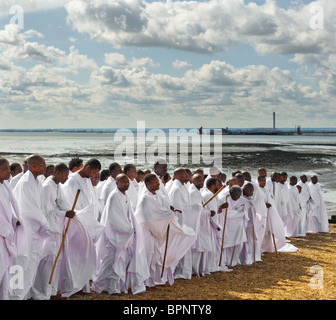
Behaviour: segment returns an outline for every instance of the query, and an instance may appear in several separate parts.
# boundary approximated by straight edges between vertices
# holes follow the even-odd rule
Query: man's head
[[[155,194],[158,189],[159,191],[160,185],[160,183],[156,175],[152,173],[151,173],[147,175],[146,174],[144,181],[145,184],[147,188],[151,193]]]
[[[230,189],[230,195],[233,200],[236,201],[240,198],[242,193],[241,189],[242,188],[237,185],[233,185]]]
[[[125,194],[129,187],[129,180],[126,174],[122,173],[116,176],[116,184],[119,191]]]
[[[293,186],[295,186],[297,183],[297,177],[295,176],[291,176],[289,182],[290,180],[290,185]]]
[[[78,157],[76,157],[72,158],[69,162],[69,170],[74,173],[75,172],[79,170],[83,167],[83,159],[82,159]]]
[[[244,185],[243,188],[243,195],[246,197],[251,197],[253,196],[254,188],[252,184],[253,183],[248,183]]]
[[[78,170],[78,173],[84,178],[90,178],[95,176],[101,169],[101,165],[99,161],[99,160],[93,158],[89,160],[88,160],[81,169]]]
[[[138,183],[143,182],[144,180],[145,175],[143,171],[139,169],[138,171],[137,169],[137,172],[136,179]]]
[[[312,175],[311,178],[312,185],[313,183],[314,185],[318,183],[318,179],[316,175]]]
[[[114,178],[115,179],[117,175],[120,175],[118,174],[122,173],[122,169],[120,165],[118,163],[114,162],[109,165],[109,170],[110,176]]]
[[[263,176],[267,177],[267,172],[266,168],[262,167],[258,169],[258,174],[259,176]]]
[[[219,190],[218,186],[218,182],[216,181],[219,179],[213,178],[209,178],[206,183],[206,185],[207,189],[213,193],[215,193]]]
[[[133,164],[127,164],[124,166],[123,173],[126,174],[129,179],[133,181],[136,177],[137,173],[136,166]]]
[[[288,174],[285,172],[281,172],[279,176],[281,177],[279,177],[279,181],[282,185],[283,183],[284,185],[287,180]]]
[[[109,170],[105,169],[101,171],[100,176],[100,181],[104,181],[108,179],[110,175],[110,174]]]
[[[264,188],[266,184],[266,177],[264,176],[258,176],[258,183],[260,188]]]
[[[251,181],[251,176],[250,172],[246,171],[243,171],[242,173],[244,177],[245,181]]]
[[[98,171],[95,175],[90,178],[91,180],[91,182],[94,187],[97,186],[100,180],[100,172]]]
[[[241,187],[243,187],[245,180],[244,175],[241,173],[237,173],[235,176],[235,177],[238,181],[238,185]]]
[[[199,191],[204,185],[204,177],[202,175],[198,174],[194,174],[192,177],[192,182]]]
[[[13,177],[22,172],[22,167],[20,163],[12,163],[10,166],[10,173],[12,177]]]
[[[68,178],[69,173],[69,169],[66,164],[62,163],[58,163],[60,164],[56,164],[54,169],[53,178],[52,178],[55,182],[56,184],[60,183],[64,184]]]
[[[0,157],[0,183],[3,183],[4,180],[8,180],[10,177],[10,168],[9,163],[6,158]]]
[[[308,182],[306,181],[308,180],[306,175],[304,174],[303,173],[300,177],[300,180],[304,183]]]
[[[30,170],[36,179],[37,177],[37,176],[45,174],[46,168],[46,164],[44,158],[39,155],[35,154],[29,157],[27,163],[29,172]]]
[[[235,177],[231,177],[227,182],[227,184],[229,187],[230,188],[235,185],[238,185],[238,179]]]
[[[275,182],[279,182],[280,178],[280,176],[278,172],[272,172],[270,176],[272,181]]]
[[[51,165],[47,165],[46,168],[45,174],[44,174],[46,178],[53,175],[55,167],[53,164],[49,164]]]
[[[188,181],[188,176],[186,170],[183,168],[178,168],[174,170],[174,179],[178,180],[183,184]]]
[[[154,167],[153,168],[155,173],[162,178],[163,177],[164,177],[167,172],[167,164],[166,160],[162,159],[160,159],[154,163]]]

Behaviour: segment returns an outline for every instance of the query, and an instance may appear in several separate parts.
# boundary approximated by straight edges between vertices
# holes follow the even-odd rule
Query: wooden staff
[[[254,256],[254,265],[256,261],[255,256],[255,234],[254,223],[252,226],[253,238],[253,242]]]
[[[236,246],[234,246],[231,259],[230,264],[229,268],[230,267],[231,268],[234,255],[235,249]]]
[[[275,237],[273,233],[272,234],[273,242],[276,254],[276,257],[278,257],[277,246],[276,248]]]
[[[67,225],[66,227],[61,244],[57,255],[54,263],[51,275],[49,280],[49,284],[51,284],[53,276],[57,262],[61,252],[64,245],[66,236],[68,231],[71,219],[69,217],[68,219]],[[79,190],[78,188],[77,193],[73,204],[72,211],[74,211],[78,198],[80,192],[80,188]]]
[[[168,242],[169,236],[170,224],[168,224],[167,231],[166,241],[165,250],[163,263],[161,275],[161,279],[163,277],[165,264],[166,256],[167,252]]]
[[[225,187],[226,186],[222,186],[212,197],[203,204],[203,208],[204,207],[218,195]]]
[[[225,230],[227,217],[227,213],[228,207],[227,207],[225,212],[225,216],[223,229],[222,238],[221,250],[220,254],[219,267],[221,264],[223,251],[224,239]],[[231,195],[227,195],[226,198],[226,204],[228,201],[228,197]]]

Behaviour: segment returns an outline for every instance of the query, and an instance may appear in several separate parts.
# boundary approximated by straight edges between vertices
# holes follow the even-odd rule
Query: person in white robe
[[[260,191],[259,183],[252,181],[250,173],[247,171],[243,171],[242,173],[245,179],[244,185],[251,183],[253,187],[253,193],[251,197],[252,202],[255,210],[254,231],[256,234],[256,246],[257,250],[260,250],[262,245],[266,230],[267,222],[267,213],[268,213],[266,205],[265,206],[264,196],[261,190]],[[257,253],[260,257],[260,253]]]
[[[82,168],[84,164],[82,159],[78,157],[75,157],[71,158],[68,165],[69,169],[69,177],[76,172]]]
[[[66,211],[72,208],[77,191],[80,190],[79,196],[74,209],[76,216],[72,219],[64,246],[63,253],[65,257],[60,268],[60,279],[59,286],[62,296],[67,297],[83,289],[83,292],[90,293],[90,287],[89,282],[96,269],[96,250],[95,246],[104,229],[102,224],[97,221],[94,204],[95,202],[93,186],[90,178],[96,175],[101,170],[101,163],[96,159],[89,159],[81,169],[71,175],[65,183],[61,185],[59,196],[57,200],[58,205],[61,209]],[[82,250],[85,255],[72,255],[75,250],[79,251]],[[76,246],[72,245],[71,238],[76,244]],[[80,250],[77,246],[82,247]]]
[[[126,192],[129,187],[129,178],[124,174],[119,174],[116,178],[117,188],[112,191],[107,199],[102,218],[102,222],[104,226],[104,231],[97,244],[98,266],[97,270],[93,278],[92,289],[99,293],[107,290],[108,294],[127,293],[130,285],[134,294],[146,291],[143,281],[139,283],[132,281],[132,274],[128,271],[131,260],[135,252],[135,238],[134,215],[131,204]]]
[[[57,200],[60,188],[60,184],[64,184],[68,178],[69,170],[67,166],[63,163],[60,163],[55,166],[53,175],[43,183],[44,210],[47,219],[54,234],[57,249],[59,249],[62,241],[65,222],[66,218],[74,218],[75,212],[71,210],[66,211],[59,208],[57,204]],[[58,292],[58,285],[60,273],[60,267],[62,263],[63,255],[60,255],[54,271],[51,284],[52,288],[51,295],[56,296]],[[47,274],[51,275],[56,256],[53,256],[49,261],[49,267],[46,263],[46,269]]]
[[[322,192],[320,183],[318,182],[318,178],[316,175],[312,175],[311,180],[308,185],[309,190],[312,200],[310,204],[310,213],[308,219],[308,223],[307,232],[312,233],[317,233],[319,232],[328,233],[329,229],[328,216]]]
[[[257,261],[261,261],[261,251],[262,239],[258,239],[258,234],[256,231],[256,226],[257,212],[252,199],[254,192],[254,187],[252,183],[248,183],[243,186],[243,196],[238,200],[245,208],[245,213],[246,217],[245,222],[245,228],[247,240],[243,243],[243,247],[239,256],[240,264],[245,265],[250,265]]]
[[[261,248],[261,253],[271,253],[277,251],[286,245],[285,228],[282,220],[277,210],[274,202],[268,191],[265,187],[266,183],[266,177],[262,176],[258,176],[258,183],[261,191],[263,195],[264,202],[267,209],[267,218],[265,234],[263,240]]]
[[[289,237],[298,237],[302,235],[300,235],[298,226],[300,217],[302,213],[300,195],[297,186],[296,187],[297,181],[297,177],[295,176],[291,176],[289,182],[288,186],[290,205],[290,210],[289,215],[287,220],[286,231],[286,236]]]
[[[281,207],[281,198],[280,193],[279,182],[280,176],[278,172],[272,172],[269,178],[266,179],[266,185],[265,187],[272,198],[274,202],[274,204],[282,220],[283,220],[283,217]]]
[[[18,174],[12,178],[10,182],[9,183],[9,187],[11,188],[12,192],[16,186],[16,185],[20,179],[28,169],[28,167],[27,162],[29,157],[26,157],[23,162],[22,167],[23,167],[23,171]]]
[[[138,279],[144,279],[146,286],[153,286],[167,283],[167,280],[171,286],[174,282],[174,271],[177,264],[195,242],[196,236],[194,230],[184,225],[180,226],[176,216],[170,207],[160,193],[156,193],[160,187],[160,183],[155,174],[150,174],[145,177],[145,188],[141,193],[135,213],[135,222],[137,253],[132,260],[130,270],[137,275]]]
[[[107,199],[109,195],[116,187],[116,179],[115,181],[116,176],[122,173],[122,169],[120,165],[118,163],[114,162],[109,165],[109,171],[110,175],[109,177],[102,188],[101,199],[102,200],[104,205],[106,204]]]
[[[290,203],[290,196],[288,188],[286,181],[287,181],[287,173],[283,172],[279,174],[279,181],[277,185],[279,190],[279,205],[280,209],[278,208],[278,212],[280,210],[281,214],[281,217],[283,221],[285,228],[285,230],[287,230],[287,226],[290,228],[288,225],[291,222],[288,221],[291,210]]]
[[[7,183],[10,173],[10,169],[9,162],[0,156],[0,300],[10,300],[10,269],[15,258],[20,254],[25,254],[28,252],[23,252],[22,248],[27,240],[26,236],[23,240],[20,234],[25,236],[24,231],[19,219],[20,217],[18,210],[17,204],[12,193],[12,192]]]
[[[174,170],[174,180],[171,188],[169,192],[169,196],[180,225],[188,225],[186,221],[188,217],[186,216],[184,211],[187,207],[191,205],[190,196],[185,184],[188,180],[187,171],[183,168],[178,168]],[[178,278],[191,279],[192,273],[192,259],[191,248],[180,261],[176,267],[174,275],[176,279]]]
[[[191,249],[192,259],[192,273],[198,276],[204,276],[206,273],[206,269],[207,253],[212,251],[210,218],[211,212],[203,208],[201,212],[200,218],[199,229],[195,243]],[[190,197],[190,202],[193,204],[198,204],[203,207],[203,198],[200,190],[203,188],[204,182],[204,177],[199,174],[194,174],[192,178],[192,182],[188,189]]]
[[[48,266],[56,253],[56,243],[53,231],[51,228],[44,211],[44,202],[42,185],[37,177],[45,172],[46,165],[44,159],[38,155],[31,155],[28,160],[28,169],[18,182],[13,192],[18,204],[18,208],[28,235],[28,254],[27,259],[22,259],[19,263],[24,271],[24,288],[21,293],[25,298],[42,299],[50,299],[51,293],[51,287],[48,282],[49,281]]]
[[[219,219],[222,214],[222,210],[228,206],[227,202],[219,205],[217,196],[208,203],[204,207],[210,214],[210,222],[211,226],[210,233],[212,248],[207,254],[206,268],[205,273],[209,274],[210,273],[218,271],[225,271],[228,269],[223,262],[219,267],[220,252],[221,248],[222,228],[223,230],[224,219]],[[207,180],[206,188],[201,189],[202,199],[203,197],[203,203],[205,203],[221,188],[221,184],[219,180],[215,178],[211,178]]]
[[[136,166],[132,164],[126,164],[124,167],[123,172],[129,179],[129,187],[127,191],[126,192],[130,200],[133,211],[135,211],[137,204],[138,200],[139,186],[137,181],[136,180],[136,175],[137,173]]]
[[[300,180],[297,185],[301,187],[300,197],[301,199],[301,209],[302,209],[300,218],[299,223],[299,234],[302,236],[306,236],[307,231],[308,227],[308,220],[310,207],[311,201],[312,203],[310,192],[308,186],[307,180],[307,176],[303,173],[300,177]]]
[[[225,227],[224,240],[222,244],[223,246],[223,259],[226,265],[232,267],[240,264],[240,260],[239,258],[243,248],[243,244],[247,241],[246,232],[246,221],[247,217],[245,211],[245,206],[240,200],[242,193],[241,187],[237,185],[233,185],[230,189],[229,193],[229,197],[227,199],[228,202],[227,215]]]

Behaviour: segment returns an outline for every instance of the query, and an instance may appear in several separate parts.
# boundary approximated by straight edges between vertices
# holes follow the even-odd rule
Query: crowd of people
[[[306,175],[288,177],[286,172],[272,172],[268,178],[266,168],[259,168],[257,178],[254,182],[249,171],[235,171],[228,176],[213,166],[206,175],[203,169],[191,170],[177,167],[171,175],[167,172],[167,163],[163,160],[158,160],[151,169],[139,170],[132,164],[111,163],[108,169],[102,170],[100,160],[90,159],[84,163],[81,158],[73,158],[68,164],[62,163],[47,166],[44,158],[35,154],[24,159],[23,165],[16,163],[11,164],[4,158],[0,157],[0,300],[32,299],[41,300],[59,296],[68,297],[79,291],[114,294],[121,293],[142,293],[149,287],[168,283],[172,285],[177,278],[189,279],[219,271],[229,272],[237,265],[249,265],[262,261],[263,253],[298,250],[288,242],[290,237],[305,237],[308,232],[329,232],[327,213],[317,175],[311,176],[309,184]]]

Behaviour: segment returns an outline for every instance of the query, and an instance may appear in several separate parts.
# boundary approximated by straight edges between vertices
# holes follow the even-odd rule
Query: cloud
[[[279,7],[274,0],[268,0],[262,5],[258,5],[252,2],[247,4],[242,0],[227,0],[191,1],[161,1],[147,2],[139,0],[113,0],[108,2],[101,0],[89,3],[83,0],[74,0],[65,5],[68,15],[68,20],[76,30],[82,33],[87,33],[94,39],[111,43],[116,47],[124,46],[159,47],[175,48],[181,50],[211,53],[224,50],[240,42],[249,42],[260,54],[293,54],[330,53],[335,51],[334,35],[336,30],[336,2],[331,0],[322,0],[314,2],[323,9],[325,22],[325,30],[316,30],[311,27],[316,15],[311,11],[312,4],[293,6],[287,9]]]
[[[63,7],[69,0],[32,0],[26,1],[28,0],[2,0],[0,3],[0,15],[10,15],[10,8],[14,6],[20,6],[23,8],[24,12],[30,12],[44,10],[48,10]]]
[[[183,61],[176,59],[173,63],[173,67],[176,69],[181,69],[191,66],[191,64],[185,61]]]

